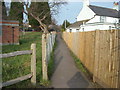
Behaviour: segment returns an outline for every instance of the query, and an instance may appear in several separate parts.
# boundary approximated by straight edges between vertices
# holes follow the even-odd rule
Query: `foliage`
[[[48,77],[50,81],[52,75],[54,71],[54,52],[57,45],[56,41],[53,48],[53,51],[51,52],[50,59],[48,63]]]
[[[18,20],[20,23],[21,25],[23,21],[23,13],[24,7],[23,9],[23,4],[19,2],[11,2],[11,7],[8,18],[10,20]]]
[[[65,20],[62,25],[61,27],[63,32],[64,30],[65,32],[65,23],[67,28],[70,24],[70,22],[66,21],[68,20]]]
[[[36,28],[40,26],[38,25],[40,25],[38,21],[31,16],[29,16],[29,24],[33,27],[31,28]]]
[[[91,73],[87,70],[87,69],[82,63],[78,57],[71,51],[70,50],[71,54],[71,55],[74,59],[76,65],[78,69],[82,72],[83,72],[83,73],[89,80],[93,80],[92,77]]]
[[[32,43],[36,43],[36,57],[37,61],[36,59],[37,63],[36,61],[37,68],[36,66],[37,74],[36,73],[37,77],[36,75],[37,79],[37,84],[39,84],[42,79],[42,54],[41,37],[41,33],[39,32],[27,32],[24,37],[21,34],[20,39],[20,45],[10,45],[2,46],[2,49],[3,53],[7,53],[17,51],[26,50],[30,50],[30,46]],[[11,79],[17,78],[17,77],[25,75],[30,73],[30,55],[24,55],[20,56],[17,56],[8,58],[4,58],[2,61],[2,77],[3,81],[7,81]],[[18,88],[23,87],[21,88],[26,87],[24,88],[28,87],[32,87],[30,81],[31,80],[27,80],[22,82],[21,82],[17,84],[10,86],[8,87],[13,87]]]
[[[87,73],[87,72],[84,66],[81,61],[76,57],[78,56],[75,56],[71,51],[71,54],[73,57],[75,61],[76,65],[82,72]]]
[[[7,15],[6,11],[5,2],[0,2],[0,9],[3,11],[0,11],[0,16],[2,16],[2,19],[5,20],[7,19]]]
[[[49,80],[41,80],[40,86],[41,85],[47,87],[49,87],[51,83]]]

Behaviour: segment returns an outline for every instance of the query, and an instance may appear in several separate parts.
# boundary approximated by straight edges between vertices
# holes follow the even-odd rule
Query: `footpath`
[[[54,56],[55,64],[55,69],[53,75],[51,79],[52,83],[52,87],[55,88],[87,88],[91,87],[90,83],[89,82],[80,71],[76,66],[73,58],[70,54],[70,52],[68,48],[62,38],[60,33],[58,34],[57,35],[56,40],[57,46],[54,53],[55,58]]]

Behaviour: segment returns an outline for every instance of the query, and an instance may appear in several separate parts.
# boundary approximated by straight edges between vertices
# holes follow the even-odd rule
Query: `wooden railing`
[[[17,78],[9,81],[5,82],[2,83],[2,87],[3,87],[15,84],[17,83],[31,78],[31,82],[34,86],[36,83],[36,44],[32,43],[34,44],[31,44],[31,50],[22,51],[18,51],[5,54],[0,54],[0,58],[5,58],[12,57],[16,56],[21,55],[31,54],[31,73],[27,75],[20,77]]]

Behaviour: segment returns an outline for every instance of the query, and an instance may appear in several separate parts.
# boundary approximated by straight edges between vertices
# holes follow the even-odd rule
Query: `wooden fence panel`
[[[118,74],[117,72],[118,76],[118,85],[117,85],[119,89],[120,87],[120,30],[119,30],[117,35],[118,39],[118,45],[117,43],[118,47],[117,50],[118,48],[118,52],[117,56],[118,56],[117,61],[118,65],[117,63],[118,67],[117,66],[118,70]]]
[[[118,30],[98,30],[94,31],[88,32],[83,32],[69,33],[67,32],[63,33],[63,37],[65,41],[68,46],[81,61],[86,67],[93,75],[93,81],[98,83],[104,87],[112,88],[116,88],[120,87],[120,31]]]
[[[96,42],[95,45],[95,57],[94,70],[93,77],[93,81],[96,82],[96,79],[98,75],[97,70],[98,72],[99,66],[99,56],[100,58],[99,51],[99,47],[100,49],[99,44],[100,37],[98,29],[96,32],[96,36],[95,41]]]
[[[79,33],[76,33],[76,55],[79,59],[79,54],[80,44]]]
[[[97,41],[96,42],[96,53],[95,55],[96,59],[95,57],[94,77],[96,77],[96,81],[100,83],[102,86],[107,87],[111,87],[115,88],[118,86],[116,86],[117,81],[116,77],[117,73],[117,66],[118,66],[116,61],[118,57],[117,56],[117,51],[116,51],[113,49],[117,47],[117,43],[118,41],[116,37],[117,33],[117,31],[112,31],[114,32],[108,31],[99,31],[98,30],[99,34],[98,36],[96,33],[97,38],[99,35],[99,40]],[[101,73],[102,72],[104,73]]]

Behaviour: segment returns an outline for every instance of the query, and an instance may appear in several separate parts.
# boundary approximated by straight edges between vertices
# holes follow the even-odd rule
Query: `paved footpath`
[[[62,39],[60,34],[58,34],[56,39],[57,45],[54,55],[55,55],[55,70],[53,75],[51,79],[52,83],[52,87],[55,88],[87,88],[91,87],[91,86],[88,81],[83,75],[77,68],[75,65],[75,63],[71,55],[70,54],[69,50],[66,45]]]

